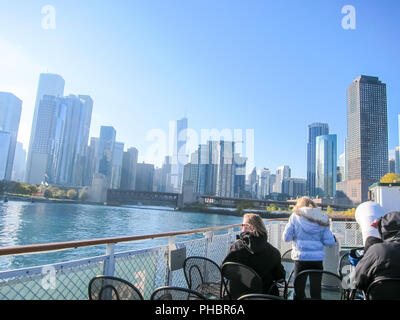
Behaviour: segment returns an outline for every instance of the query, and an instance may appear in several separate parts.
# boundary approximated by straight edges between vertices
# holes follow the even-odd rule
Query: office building
[[[97,158],[99,159],[97,168],[96,172],[103,174],[106,178],[108,182],[108,186],[112,185],[111,184],[112,168],[112,162],[116,139],[116,133],[115,129],[111,126],[101,126],[100,133],[98,153]]]
[[[337,138],[336,134],[330,134],[328,135],[322,135],[316,137],[316,176],[315,189],[317,197],[336,197],[337,167]]]
[[[239,154],[235,154],[235,166],[234,187],[234,197],[237,198],[244,198],[245,196],[246,174],[246,166],[247,158],[243,157]]]
[[[136,181],[136,170],[138,159],[138,149],[136,148],[132,147],[127,150],[127,151],[123,153],[122,168],[121,179],[121,183],[120,188],[126,190],[133,190],[135,189]]]
[[[260,172],[260,176],[259,197],[261,199],[266,199],[269,195],[271,193],[270,188],[270,179],[271,173],[269,169],[263,168]]]
[[[355,203],[360,203],[368,200],[368,190],[369,186],[378,181],[388,172],[388,135],[387,112],[386,84],[382,82],[376,77],[361,75],[354,80],[347,90],[347,122],[346,169],[346,195]]]
[[[25,170],[26,164],[26,158],[27,154],[25,150],[23,149],[23,145],[22,143],[17,141],[15,150],[14,165],[13,164],[12,179],[13,181],[22,182],[24,181]]]
[[[138,163],[136,169],[136,181],[135,190],[140,191],[149,191],[149,192],[153,191],[153,185],[154,171],[155,169],[153,164],[147,164],[143,162],[144,163]]]
[[[234,152],[235,150],[234,145],[235,143],[231,141],[219,141],[217,146],[218,154],[218,165],[217,178],[216,195],[220,197],[225,197],[234,198],[234,181],[235,173]]]
[[[282,193],[286,195],[290,198],[292,199],[296,199],[298,198],[306,195],[306,187],[307,183],[306,179],[294,178],[287,178],[283,180],[282,185]]]
[[[316,196],[315,187],[316,171],[315,173],[316,165],[316,137],[321,135],[325,135],[329,134],[329,127],[327,123],[322,123],[316,122],[308,125],[308,132],[307,155],[307,192],[309,196]]]
[[[174,134],[173,145],[172,159],[171,168],[171,181],[173,185],[175,192],[180,192],[182,183],[183,168],[187,162],[187,148],[186,144],[187,142],[187,138],[188,118],[182,118],[174,123],[175,127],[173,129]]]
[[[121,181],[122,170],[122,166],[124,150],[124,143],[120,142],[115,142],[115,144],[112,161],[111,183],[111,188],[114,189],[120,189]]]
[[[1,147],[3,153],[1,156],[2,163],[0,165],[5,170],[1,172],[0,179],[11,180],[14,161],[15,151],[17,140],[19,126],[22,108],[22,101],[12,93],[4,92],[0,92],[0,131],[2,132]]]
[[[38,147],[37,139],[46,135],[44,131],[48,131],[48,123],[43,123],[43,109],[42,112],[42,121],[39,117],[39,110],[41,101],[45,95],[57,97],[63,97],[64,93],[65,82],[63,78],[56,74],[47,74],[40,74],[37,92],[33,118],[27,159],[27,163],[25,177],[25,182],[39,184],[43,179],[44,170],[45,172],[43,161],[47,161],[47,152],[43,153],[45,146],[41,148]],[[41,132],[37,133],[37,126]],[[41,152],[38,152],[39,148]]]
[[[276,176],[275,187],[276,185],[275,192],[278,193],[282,193],[282,184],[284,179],[287,179],[291,177],[291,170],[289,166],[285,165],[278,167],[276,171]]]

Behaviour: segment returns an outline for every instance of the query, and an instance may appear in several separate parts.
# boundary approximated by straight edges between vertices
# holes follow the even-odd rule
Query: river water
[[[18,202],[11,201],[6,203],[0,203],[0,247],[9,246],[83,240],[115,237],[143,235],[186,230],[227,225],[241,224],[241,217],[204,213],[174,211],[167,207],[143,207],[133,206],[113,207],[89,205],[42,203]],[[74,260],[106,254],[106,245],[82,248],[46,253],[0,257],[0,271],[8,270]],[[168,244],[168,239],[163,238],[159,239],[147,240],[119,244],[115,247],[117,251],[141,249]],[[200,234],[178,236],[175,241],[183,241],[203,236]]]

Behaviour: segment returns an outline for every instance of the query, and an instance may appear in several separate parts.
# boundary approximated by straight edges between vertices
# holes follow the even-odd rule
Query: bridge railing
[[[77,260],[15,270],[0,272],[0,299],[5,300],[34,299],[47,300],[83,300],[88,299],[88,282],[97,275],[109,275],[126,279],[137,286],[147,300],[157,287],[168,285],[186,287],[186,283],[182,269],[171,271],[169,267],[169,253],[174,244],[179,248],[186,247],[186,256],[205,256],[221,264],[236,236],[240,231],[240,225],[227,226],[142,236],[125,237],[35,245],[0,248],[0,256],[45,252],[105,244],[107,249],[104,255]],[[362,238],[356,222],[332,222],[331,227],[333,231],[340,235],[342,246],[354,247],[362,245]],[[154,239],[167,236],[170,244],[146,249],[116,252],[116,244],[123,242]],[[266,225],[269,236],[269,242],[283,253],[291,247],[291,243],[286,243],[281,240],[286,221],[267,221]],[[174,241],[178,235],[200,233],[204,235],[200,238],[179,242]]]

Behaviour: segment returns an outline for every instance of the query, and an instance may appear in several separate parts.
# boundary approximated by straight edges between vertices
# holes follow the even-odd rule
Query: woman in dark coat
[[[285,278],[285,271],[283,266],[281,263],[281,256],[279,250],[272,246],[267,240],[267,232],[264,223],[259,215],[255,214],[244,214],[243,221],[242,232],[239,236],[238,240],[233,243],[227,256],[223,262],[235,262],[243,264],[253,269],[263,279],[263,293],[267,294],[268,293],[278,295],[277,289],[272,292],[268,292],[270,288],[275,280],[280,280]]]

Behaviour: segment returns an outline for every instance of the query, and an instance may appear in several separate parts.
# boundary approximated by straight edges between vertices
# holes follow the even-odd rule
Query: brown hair
[[[299,210],[300,208],[305,207],[315,208],[317,207],[316,205],[310,198],[306,197],[302,197],[298,199],[297,198],[297,202],[294,208],[293,207],[293,212],[295,212]]]
[[[260,236],[263,235],[267,236],[267,230],[263,221],[261,217],[257,214],[248,213],[243,216],[243,221],[247,221],[247,222],[252,228],[256,236]]]

